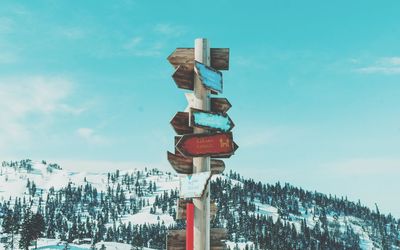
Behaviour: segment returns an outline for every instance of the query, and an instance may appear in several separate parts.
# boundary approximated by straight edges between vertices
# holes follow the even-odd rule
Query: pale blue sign
[[[222,73],[220,72],[199,62],[195,61],[195,66],[200,79],[205,87],[218,92],[222,93],[223,82],[222,77]]]
[[[218,130],[218,131],[227,132],[231,130],[234,126],[234,125],[231,119],[225,114],[219,114],[201,111],[201,110],[192,109],[192,125],[199,127],[201,127]]]

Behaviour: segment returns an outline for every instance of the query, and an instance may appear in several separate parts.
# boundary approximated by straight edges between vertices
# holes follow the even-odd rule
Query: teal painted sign
[[[191,123],[190,123],[192,126],[204,128],[223,132],[227,132],[231,130],[234,126],[233,122],[227,114],[222,114],[210,112],[208,112],[192,108],[191,111]]]
[[[197,74],[198,74],[201,81],[206,88],[222,93],[223,86],[222,73],[219,71],[205,65],[199,62],[195,61],[195,69]]]

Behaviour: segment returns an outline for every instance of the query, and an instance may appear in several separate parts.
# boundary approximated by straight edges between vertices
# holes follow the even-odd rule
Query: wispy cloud
[[[400,74],[400,57],[383,57],[385,58],[380,58],[377,60],[371,65],[366,66],[355,69],[356,72],[364,74],[383,74],[387,75]]]
[[[85,140],[87,143],[92,144],[99,145],[103,145],[107,143],[107,141],[105,138],[105,137],[99,135],[94,129],[88,128],[80,128],[76,131],[78,135],[78,136]]]
[[[170,24],[171,23],[160,23],[156,25],[155,24],[154,31],[157,33],[168,36],[173,37],[178,37],[182,35],[186,32],[186,30],[183,26]]]
[[[25,77],[0,78],[0,149],[11,147],[18,145],[18,147],[28,146],[35,133],[35,128],[38,126],[29,118],[37,117],[39,122],[45,122],[45,118],[57,113],[61,113],[78,114],[83,111],[82,108],[74,108],[66,103],[66,99],[70,96],[72,88],[72,82],[66,78],[60,77],[31,76]]]
[[[133,36],[127,41],[123,44],[123,49],[133,56],[144,57],[151,57],[158,56],[162,55],[162,51],[166,46],[167,42],[171,39],[176,38],[184,34],[186,30],[184,26],[169,24],[171,23],[160,23],[155,25],[152,29],[141,32]]]
[[[134,36],[123,46],[126,51],[127,51],[132,55],[142,57],[150,57],[157,56],[161,55],[161,50],[164,46],[164,43],[160,41],[155,42],[155,41],[146,40],[141,36]]]
[[[86,32],[81,28],[79,27],[62,27],[64,28],[60,28],[58,31],[59,34],[67,39],[72,40],[78,40],[83,38],[86,36]]]
[[[14,23],[12,19],[7,17],[0,17],[0,34],[9,33],[13,30]]]
[[[0,64],[9,64],[17,62],[19,58],[18,57],[15,53],[8,51],[4,51],[5,50],[0,47]]]

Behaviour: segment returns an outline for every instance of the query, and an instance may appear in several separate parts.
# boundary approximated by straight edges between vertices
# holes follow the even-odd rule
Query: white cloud
[[[161,55],[161,50],[164,46],[164,43],[160,41],[154,42],[145,41],[143,37],[139,36],[134,36],[123,46],[126,51],[135,56],[144,57],[150,57],[157,56]]]
[[[185,33],[185,29],[183,26],[175,25],[167,23],[160,23],[156,25],[155,24],[154,31],[157,33],[168,36],[172,37],[176,37],[180,36]]]
[[[363,67],[357,68],[355,71],[359,73],[366,74],[383,74],[387,75],[400,74],[400,57],[382,57],[384,58],[380,58],[377,60],[371,65]]]
[[[134,36],[136,37],[132,37],[130,41],[124,46],[126,49],[130,49],[135,48],[142,42],[143,38],[138,36]]]
[[[60,77],[28,76],[27,77],[0,78],[0,149],[11,149],[15,147],[28,147],[35,134],[38,127],[38,122],[42,123],[44,129],[46,129],[46,118],[56,113],[63,113],[76,114],[82,112],[82,109],[76,109],[64,102],[70,96],[72,88],[72,82],[67,79]],[[39,118],[36,122],[32,122],[31,117],[35,116]]]
[[[90,128],[80,128],[76,131],[78,135],[78,136],[85,140],[88,143],[98,145],[102,145],[107,143],[107,140],[102,136],[101,136],[92,129]]]

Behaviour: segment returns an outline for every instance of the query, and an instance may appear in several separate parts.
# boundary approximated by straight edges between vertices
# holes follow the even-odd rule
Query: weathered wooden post
[[[224,162],[214,158],[227,158],[234,154],[238,146],[234,143],[231,131],[234,126],[233,122],[226,113],[231,106],[226,98],[211,97],[211,93],[215,95],[222,92],[223,83],[221,70],[227,70],[229,66],[229,49],[223,48],[210,48],[208,40],[203,38],[195,39],[195,48],[177,48],[167,59],[176,69],[172,77],[179,88],[193,91],[193,93],[185,93],[189,105],[185,112],[178,112],[172,120],[171,124],[178,135],[175,139],[175,154],[168,152],[168,160],[176,171],[181,174],[180,179],[180,199],[178,203],[177,219],[187,218],[187,230],[170,230],[167,236],[167,250],[174,250],[200,250],[221,249],[225,248],[223,240],[227,238],[227,230],[220,228],[210,229],[210,186],[209,181],[212,174],[221,174],[225,168]],[[216,205],[214,204],[212,214],[216,214]]]
[[[193,199],[194,208],[194,245],[196,250],[210,250],[210,244],[210,188],[208,184],[205,192],[202,197]],[[210,90],[205,88],[198,74],[194,74],[194,95],[195,97],[194,108],[206,111],[210,111]],[[210,47],[207,39],[200,38],[195,40],[195,49],[194,53],[196,61],[208,66],[210,65]],[[193,157],[193,172],[196,173],[210,171],[210,157]],[[194,133],[205,133],[207,130],[200,128],[194,128]]]

